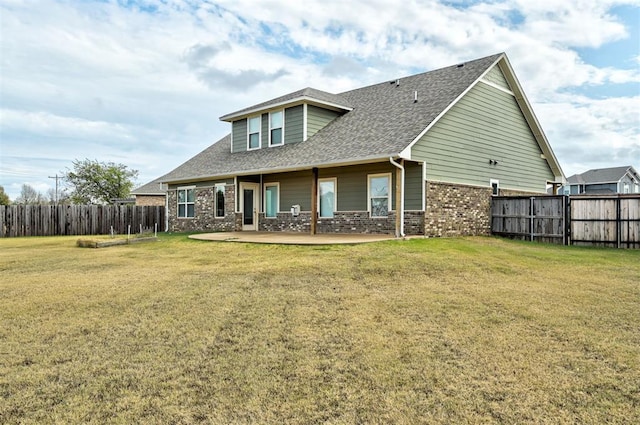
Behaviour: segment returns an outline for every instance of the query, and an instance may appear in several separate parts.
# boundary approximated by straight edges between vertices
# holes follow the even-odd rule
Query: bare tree
[[[36,190],[31,186],[27,184],[23,184],[21,190],[20,195],[15,199],[14,204],[27,205],[44,205],[48,204],[46,197]]]

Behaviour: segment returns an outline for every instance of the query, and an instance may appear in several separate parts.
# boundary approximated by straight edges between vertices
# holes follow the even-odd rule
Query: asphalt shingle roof
[[[338,95],[307,87],[307,88],[293,92],[265,102],[260,103],[220,117],[221,120],[225,121],[230,117],[241,116],[242,114],[261,109],[266,109],[273,105],[275,105],[301,98],[306,98],[310,100],[315,100],[324,103],[334,104],[348,110],[352,109],[352,105],[345,99]]]
[[[166,194],[166,188],[162,187],[162,179],[156,179],[154,180],[134,189],[131,193],[133,195],[162,195]]]
[[[614,167],[610,168],[594,169],[589,170],[581,174],[576,174],[569,177],[567,179],[568,184],[584,184],[607,183],[617,182],[633,167],[629,165],[628,166]]]
[[[403,150],[432,122],[490,67],[503,55],[497,54],[469,62],[398,79],[399,84],[392,80],[330,96],[334,100],[353,109],[334,120],[306,141],[277,147],[234,153],[230,152],[231,135],[226,136],[158,180],[166,182],[185,181],[271,170],[282,170],[361,161],[368,159],[380,159],[396,156]],[[320,90],[304,89],[248,108],[247,111],[295,98],[312,90],[316,96]],[[222,117],[237,115],[244,109]],[[413,102],[416,91],[418,100]]]

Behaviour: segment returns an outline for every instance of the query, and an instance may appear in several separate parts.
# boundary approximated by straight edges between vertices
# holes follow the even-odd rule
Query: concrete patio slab
[[[305,233],[281,232],[221,232],[217,233],[207,233],[190,235],[189,238],[193,239],[209,241],[251,243],[274,244],[303,245],[320,245],[343,244],[357,244],[382,241],[396,239],[393,235],[351,234],[320,234],[312,235]]]

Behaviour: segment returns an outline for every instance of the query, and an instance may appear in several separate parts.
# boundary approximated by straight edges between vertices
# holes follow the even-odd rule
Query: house
[[[619,194],[640,193],[640,176],[632,165],[618,167],[597,169],[592,169],[580,174],[575,174],[567,178],[567,183],[562,188],[561,193],[567,195],[592,194]]]
[[[489,233],[490,197],[494,194],[544,193],[548,184],[564,184],[563,172],[525,96],[506,55],[502,53],[420,74],[391,80],[338,94],[307,88],[224,115],[219,119],[229,123],[230,133],[158,180],[167,184],[168,225],[169,231],[270,231],[378,233],[441,236]]]
[[[131,195],[135,198],[135,205],[140,206],[165,206],[166,202],[166,194],[167,188],[158,178],[131,191]]]

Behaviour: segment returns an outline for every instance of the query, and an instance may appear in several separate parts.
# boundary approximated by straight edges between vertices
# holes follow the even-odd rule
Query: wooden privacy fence
[[[518,239],[562,244],[566,244],[567,240],[566,220],[568,203],[568,198],[564,196],[551,196],[529,197],[520,196],[514,197],[497,197],[492,197],[491,214],[491,223],[492,233],[503,236]]]
[[[23,205],[12,205],[10,206],[0,206],[0,237],[37,236],[81,235],[109,234],[113,228],[113,232],[119,234],[127,234],[130,225],[132,233],[140,231],[140,227],[146,230],[153,230],[157,222],[158,230],[164,229],[165,213],[165,206],[146,206],[116,205],[103,206],[95,205],[71,205],[49,206]]]
[[[533,196],[493,197],[491,209],[491,229],[493,234],[519,239],[562,244],[604,246],[623,248],[640,248],[640,195],[624,195],[582,196]]]

